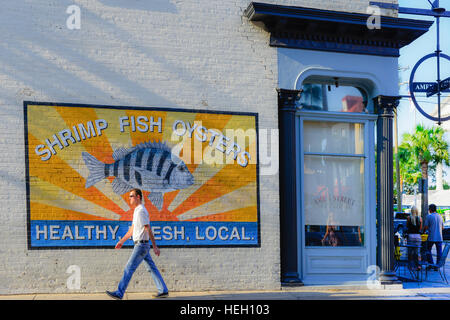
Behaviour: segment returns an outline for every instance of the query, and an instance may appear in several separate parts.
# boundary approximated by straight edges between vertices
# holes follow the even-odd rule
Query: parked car
[[[410,213],[406,212],[395,212],[394,215],[394,233],[396,233],[398,232],[402,237],[406,229],[407,218],[410,216]]]
[[[443,238],[444,241],[449,241],[450,239],[450,221],[448,221],[444,223]]]

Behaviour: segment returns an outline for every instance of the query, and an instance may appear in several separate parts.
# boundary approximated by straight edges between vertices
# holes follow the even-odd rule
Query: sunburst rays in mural
[[[113,152],[120,148],[128,148],[150,141],[164,141],[170,146],[181,146],[180,155],[194,178],[194,184],[189,187],[165,193],[161,210],[155,207],[152,202],[147,200],[151,192],[144,189],[145,206],[149,209],[152,221],[236,221],[257,222],[257,188],[256,165],[253,161],[244,167],[237,164],[233,152],[228,154],[217,152],[215,143],[210,145],[210,137],[200,144],[192,135],[187,134],[182,137],[173,136],[173,125],[176,120],[181,120],[191,126],[195,123],[216,132],[239,129],[245,132],[255,129],[255,118],[238,115],[185,112],[175,112],[141,109],[122,109],[28,105],[28,141],[30,197],[30,220],[131,220],[132,212],[127,203],[127,195],[117,195],[113,188],[113,177],[103,179],[89,188],[84,188],[90,172],[81,158],[83,152],[89,153],[101,162],[114,163]],[[103,119],[108,126],[102,130],[92,131],[89,139],[76,138],[80,124],[92,123],[97,119]],[[241,142],[241,150],[247,150],[256,159],[256,136],[248,137]],[[53,144],[54,152],[46,162],[36,151],[39,145],[48,147],[48,143]],[[143,130],[144,118],[147,126],[153,125],[153,131]],[[136,119],[143,116],[140,126]],[[68,130],[60,136],[62,130]]]

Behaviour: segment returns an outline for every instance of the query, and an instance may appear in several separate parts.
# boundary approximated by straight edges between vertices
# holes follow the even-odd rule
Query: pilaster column
[[[296,101],[300,99],[301,90],[277,89],[278,95],[279,142],[280,168],[280,221],[281,263],[281,282],[285,284],[296,285],[303,285],[300,279],[298,261],[299,254],[298,241],[298,223],[297,214],[298,210],[296,181],[297,153],[298,146],[296,140]]]
[[[394,270],[394,237],[393,214],[394,185],[393,178],[393,124],[394,112],[399,103],[400,96],[379,96],[374,99],[374,104],[378,111],[377,130],[377,203],[379,231],[378,233],[379,237],[379,254],[380,280],[381,284],[390,284],[397,283],[398,279]]]

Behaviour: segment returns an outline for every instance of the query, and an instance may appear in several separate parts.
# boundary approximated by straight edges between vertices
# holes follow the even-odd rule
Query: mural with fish
[[[194,182],[194,178],[182,160],[171,153],[171,149],[165,143],[143,143],[129,149],[122,148],[115,150],[112,156],[115,162],[111,164],[104,163],[98,160],[87,152],[83,152],[82,155],[86,165],[90,169],[90,174],[86,182],[86,188],[93,186],[98,182],[106,178],[111,176],[115,177],[112,183],[112,188],[115,193],[121,195],[128,193],[131,189],[136,188],[147,191],[152,191],[149,195],[149,200],[160,210],[162,209],[163,199],[163,194],[166,192],[182,189],[191,186]]]
[[[257,114],[169,108],[104,106],[36,102],[24,102],[25,153],[26,158],[28,249],[80,248],[113,248],[119,237],[125,233],[131,223],[133,213],[127,202],[129,189],[139,188],[143,191],[144,204],[149,212],[152,228],[159,246],[189,247],[260,246],[259,217],[259,191]],[[133,246],[130,239],[126,245]]]

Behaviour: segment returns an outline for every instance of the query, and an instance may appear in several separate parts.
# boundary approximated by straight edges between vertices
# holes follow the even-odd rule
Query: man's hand
[[[116,244],[115,249],[120,249],[122,247],[123,243],[124,242],[120,241]]]
[[[121,238],[118,239],[120,239],[117,244],[116,243],[115,249],[120,249],[126,241],[130,238],[131,238],[133,231],[134,225],[132,224],[125,235]]]
[[[157,245],[155,240],[154,237],[153,233],[150,227],[150,225],[145,225],[144,227],[148,233],[149,235],[150,240],[152,244],[153,250],[156,256],[159,256],[160,254],[160,250]]]

